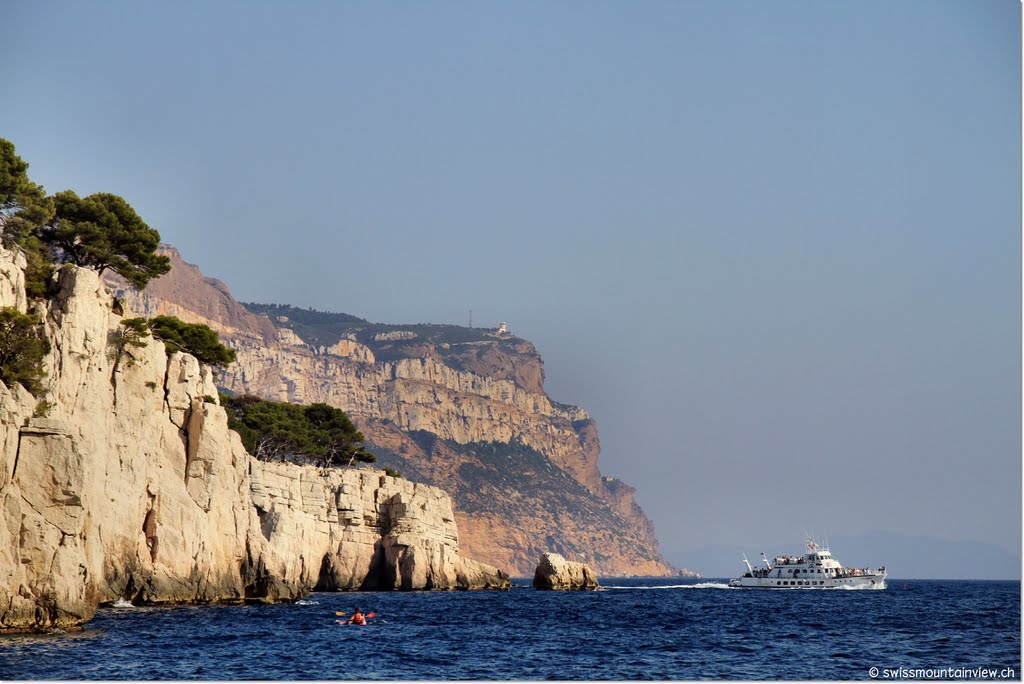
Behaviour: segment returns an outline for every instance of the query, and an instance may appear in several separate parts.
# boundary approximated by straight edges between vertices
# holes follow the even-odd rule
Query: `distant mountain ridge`
[[[343,409],[358,424],[382,464],[453,493],[461,545],[467,554],[518,575],[531,575],[542,552],[553,551],[590,564],[603,576],[664,575],[676,573],[660,552],[653,525],[634,500],[634,490],[619,480],[602,476],[596,463],[600,449],[596,425],[584,409],[554,402],[543,392],[544,374],[541,356],[530,342],[497,330],[433,324],[376,324],[345,314],[312,311],[284,305],[251,304],[247,307],[233,299],[224,283],[205,276],[171,247],[163,248],[172,260],[172,272],[151,282],[143,294],[122,286],[119,292],[127,308],[143,315],[167,314],[216,328],[228,344],[238,349],[238,359],[217,380],[230,391],[301,403],[325,402]]]

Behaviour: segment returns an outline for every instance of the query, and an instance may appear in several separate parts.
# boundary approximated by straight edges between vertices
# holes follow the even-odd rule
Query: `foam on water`
[[[703,582],[694,584],[664,585],[645,585],[631,586],[613,585],[601,587],[605,589],[630,590],[650,590],[655,589],[659,590],[666,589],[731,589],[727,584],[714,582]]]
[[[830,590],[858,591],[861,590],[883,590],[887,588],[885,583],[881,582],[880,584],[874,585],[844,585],[833,587],[825,587],[825,589]]]
[[[297,601],[296,600],[295,605],[303,606],[310,605],[318,605],[319,603],[318,601],[305,599],[301,599]]]
[[[112,608],[134,608],[135,606],[129,601],[123,598],[121,598],[112,604]]]

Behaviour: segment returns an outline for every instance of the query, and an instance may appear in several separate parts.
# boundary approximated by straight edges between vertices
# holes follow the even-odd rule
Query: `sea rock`
[[[534,576],[533,585],[536,590],[593,590],[599,587],[597,577],[587,564],[568,561],[558,553],[545,553],[541,557]]]

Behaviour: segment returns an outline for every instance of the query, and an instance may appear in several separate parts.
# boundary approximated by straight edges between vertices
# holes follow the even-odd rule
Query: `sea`
[[[508,592],[316,593],[294,604],[234,606],[133,607],[127,604],[101,609],[82,632],[0,637],[0,680],[708,680],[1021,679],[1021,582],[1014,581],[890,580],[887,590],[730,590],[725,580],[602,579],[603,589],[592,592],[545,592],[533,590],[528,580],[518,580]],[[376,614],[365,627],[341,625],[337,612],[351,613],[355,607]]]

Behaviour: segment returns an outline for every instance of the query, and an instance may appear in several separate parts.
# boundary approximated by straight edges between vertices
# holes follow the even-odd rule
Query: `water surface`
[[[1013,679],[1020,679],[1020,582],[891,581],[886,591],[785,591],[728,589],[720,582],[649,579],[601,580],[609,587],[599,592],[536,592],[523,580],[507,592],[315,594],[298,604],[161,608],[102,608],[82,633],[0,637],[0,679],[314,679],[349,680],[384,679],[870,679],[870,669],[912,668],[1013,668]],[[356,606],[379,614],[367,627],[338,626],[335,611],[350,611]]]

